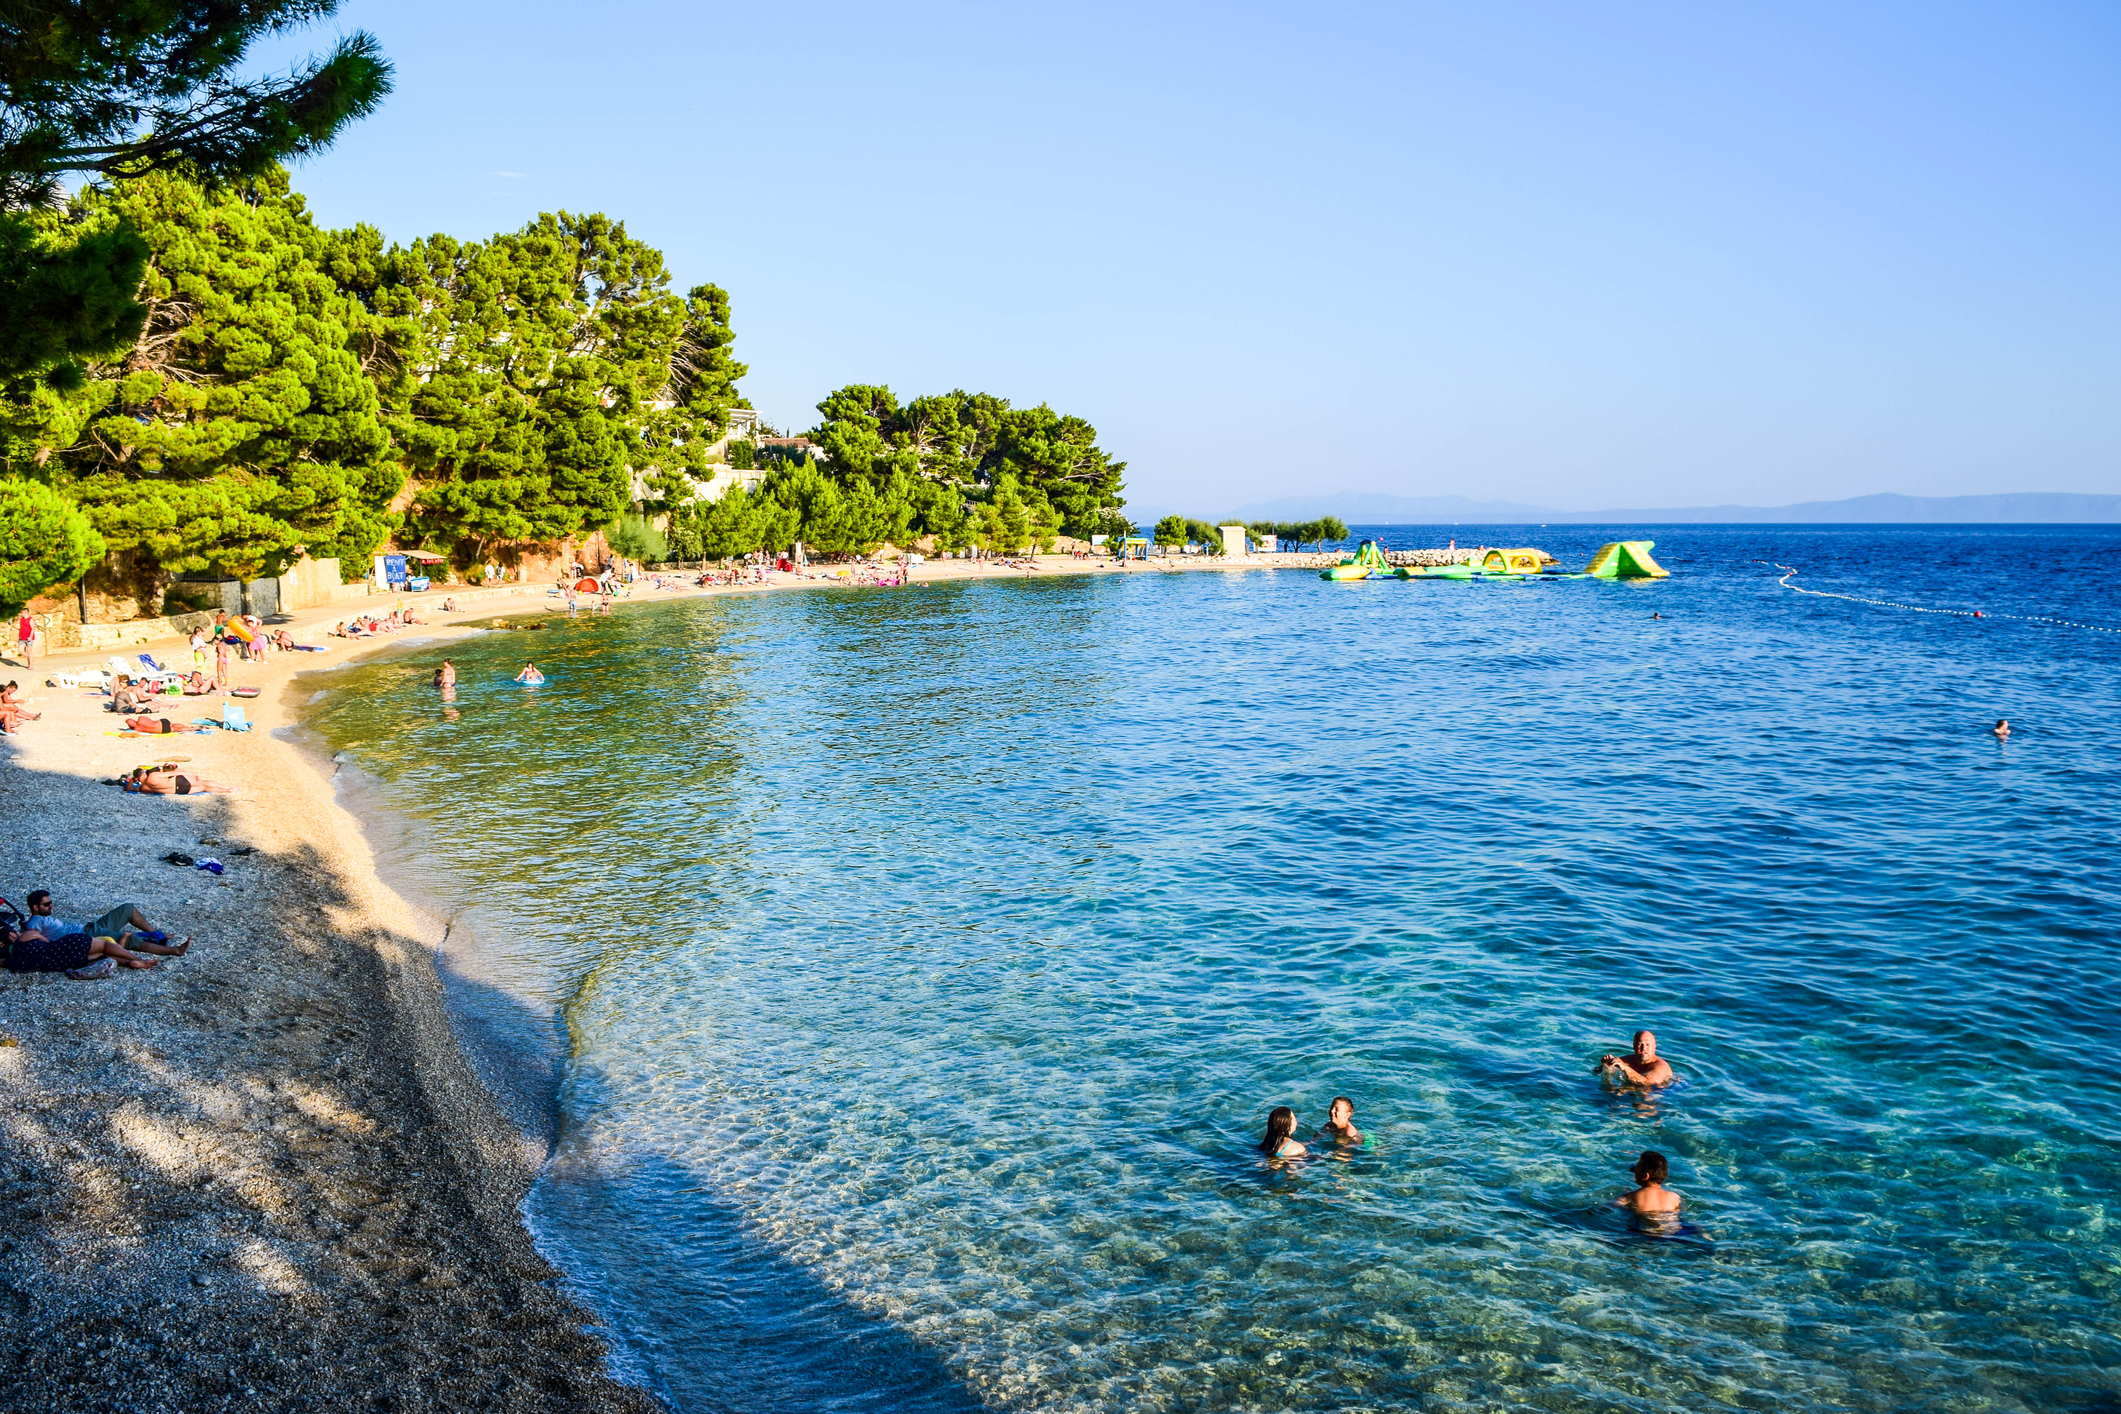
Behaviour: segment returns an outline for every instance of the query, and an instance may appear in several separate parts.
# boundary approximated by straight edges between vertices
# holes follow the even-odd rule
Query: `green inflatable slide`
[[[1586,568],[1585,574],[1591,577],[1610,578],[1656,578],[1669,577],[1669,572],[1658,564],[1649,553],[1654,547],[1655,541],[1641,540],[1606,543],[1594,554]]]

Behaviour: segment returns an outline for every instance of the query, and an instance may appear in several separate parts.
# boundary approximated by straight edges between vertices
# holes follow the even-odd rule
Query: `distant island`
[[[2121,495],[2031,492],[1949,497],[1922,497],[1888,493],[1831,501],[1814,501],[1776,507],[1728,505],[1674,508],[1621,508],[1574,512],[1508,501],[1478,501],[1460,496],[1408,497],[1366,492],[1344,492],[1324,495],[1289,497],[1237,507],[1230,518],[1237,521],[1296,520],[1332,515],[1352,524],[1708,523],[2121,523]],[[1129,507],[1138,520],[1147,512]]]

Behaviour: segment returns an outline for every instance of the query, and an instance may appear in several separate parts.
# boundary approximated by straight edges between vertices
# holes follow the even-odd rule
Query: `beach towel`
[[[224,702],[223,715],[220,725],[227,730],[237,732],[246,732],[250,730],[243,707],[233,702]]]

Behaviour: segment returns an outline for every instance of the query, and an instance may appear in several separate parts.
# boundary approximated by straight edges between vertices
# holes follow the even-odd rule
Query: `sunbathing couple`
[[[1625,1057],[1609,1053],[1602,1056],[1594,1071],[1610,1083],[1640,1086],[1660,1086],[1678,1078],[1669,1063],[1658,1055],[1655,1035],[1645,1029],[1634,1034],[1632,1051]],[[1643,1151],[1630,1169],[1637,1187],[1613,1201],[1618,1205],[1646,1218],[1676,1213],[1683,1202],[1681,1195],[1663,1186],[1669,1175],[1669,1160],[1656,1151]],[[1292,1108],[1281,1105],[1269,1114],[1266,1133],[1258,1148],[1271,1159],[1289,1159],[1308,1156],[1309,1147],[1294,1138],[1298,1118]],[[1340,1147],[1361,1147],[1366,1140],[1353,1124],[1353,1102],[1344,1096],[1332,1100],[1327,1123],[1316,1137]]]
[[[30,892],[26,899],[30,912],[19,928],[0,926],[0,949],[4,949],[6,970],[19,973],[66,971],[71,975],[104,976],[111,968],[96,966],[107,958],[111,964],[137,969],[153,968],[161,957],[184,957],[193,939],[171,946],[165,933],[151,928],[135,904],[123,903],[87,925],[54,917],[50,892],[41,889]]]

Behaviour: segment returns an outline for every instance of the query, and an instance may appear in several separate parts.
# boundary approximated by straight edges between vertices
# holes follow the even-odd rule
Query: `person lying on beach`
[[[1682,1195],[1663,1186],[1669,1175],[1669,1162],[1664,1156],[1654,1151],[1643,1151],[1632,1167],[1632,1175],[1638,1187],[1615,1199],[1617,1205],[1644,1216],[1669,1214],[1677,1211],[1683,1203]]]
[[[1657,1055],[1657,1042],[1653,1033],[1643,1029],[1634,1035],[1632,1053],[1625,1057],[1609,1054],[1603,1055],[1594,1070],[1603,1078],[1637,1085],[1660,1085],[1669,1083],[1677,1077],[1669,1063]]]
[[[117,905],[98,918],[84,924],[54,916],[53,897],[49,891],[41,888],[29,892],[24,900],[30,912],[25,929],[34,930],[53,940],[80,932],[96,938],[122,939],[129,934],[134,935],[133,948],[166,956],[183,956],[192,943],[188,937],[183,945],[168,946],[167,934],[150,926],[135,903],[128,902]]]
[[[1359,1146],[1364,1143],[1363,1133],[1353,1125],[1353,1103],[1348,1097],[1340,1096],[1331,1101],[1328,1122],[1320,1129],[1318,1137],[1338,1144]]]
[[[160,769],[136,768],[130,775],[131,789],[140,793],[183,795],[198,793],[236,793],[234,788],[195,774],[182,773],[169,766]]]
[[[540,684],[546,681],[545,677],[535,666],[533,662],[526,660],[522,670],[514,679],[514,681],[527,684]]]
[[[108,957],[127,968],[145,969],[157,966],[157,958],[139,956],[111,938],[95,937],[79,932],[49,938],[38,928],[19,930],[0,926],[0,949],[5,951],[5,970],[18,974],[70,971],[86,967],[97,960]]]
[[[1290,1158],[1304,1156],[1309,1152],[1306,1146],[1292,1138],[1297,1122],[1294,1110],[1286,1105],[1274,1109],[1269,1115],[1266,1133],[1259,1146],[1261,1152],[1271,1158]]]
[[[1999,719],[1992,729],[1992,734],[2000,740],[2007,740],[2011,734],[2010,724],[2007,719]]]
[[[213,689],[201,671],[195,671],[183,680],[183,693],[188,696],[209,694]]]
[[[150,718],[143,716],[135,716],[125,719],[125,725],[128,729],[145,734],[163,734],[196,732],[201,729],[194,725],[165,718]]]

